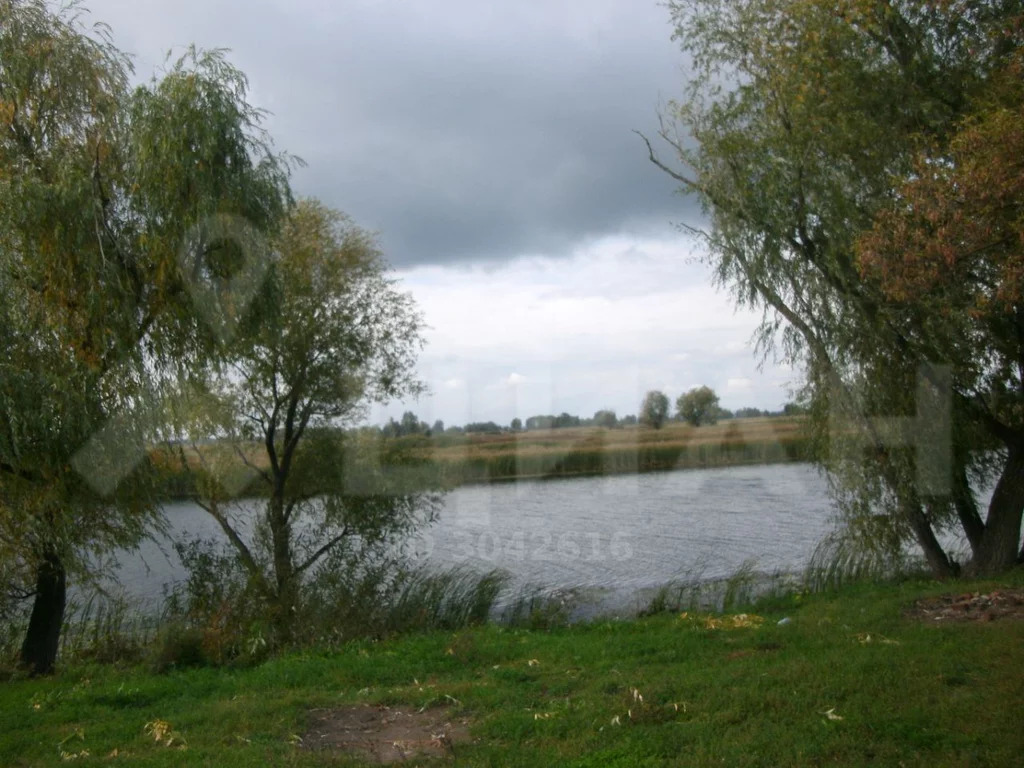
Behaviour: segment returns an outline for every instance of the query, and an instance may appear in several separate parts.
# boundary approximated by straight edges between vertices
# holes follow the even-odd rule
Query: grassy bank
[[[1024,694],[1024,623],[1017,619],[965,623],[925,621],[905,614],[915,600],[928,595],[1024,584],[1020,571],[1001,583],[942,585],[926,582],[848,588],[840,593],[780,598],[756,608],[760,617],[735,620],[669,613],[629,622],[601,623],[540,632],[491,626],[410,636],[380,643],[356,643],[334,652],[285,656],[252,668],[195,669],[154,676],[141,667],[81,666],[48,681],[15,680],[0,684],[0,764],[11,766],[55,765],[74,755],[82,764],[183,765],[362,765],[361,761],[334,750],[311,750],[310,726],[327,712],[356,705],[420,711],[465,724],[466,738],[430,764],[469,766],[867,765],[1004,766],[1019,764],[1024,745],[1018,707]]]
[[[657,430],[637,426],[612,429],[590,427],[483,434],[414,435],[400,438],[377,440],[371,448],[378,453],[378,462],[397,471],[414,471],[438,478],[447,486],[531,479],[606,475],[803,461],[809,459],[809,441],[801,418],[754,418],[729,420],[715,425],[696,427],[674,421]],[[178,459],[162,461],[168,470],[167,493],[171,496],[187,496],[191,493],[190,476],[178,470]],[[198,449],[217,462],[234,462],[241,473],[246,469],[231,449],[209,444]],[[264,466],[267,458],[259,445],[254,443],[245,453],[253,466]],[[242,487],[239,495],[259,495],[262,485],[255,481]],[[185,453],[197,464],[196,452],[190,448]]]

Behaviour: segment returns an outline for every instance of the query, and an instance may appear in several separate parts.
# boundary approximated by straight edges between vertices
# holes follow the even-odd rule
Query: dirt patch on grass
[[[1003,589],[985,593],[976,592],[945,595],[920,599],[905,613],[908,617],[930,622],[986,622],[1004,619],[1024,620],[1024,589]]]
[[[310,711],[310,726],[303,738],[303,746],[316,750],[335,750],[355,755],[371,762],[383,764],[398,763],[414,757],[453,755],[458,744],[469,741],[468,720],[464,718],[452,718],[448,710],[436,709],[421,711],[399,707],[354,706],[334,709],[318,709]]]

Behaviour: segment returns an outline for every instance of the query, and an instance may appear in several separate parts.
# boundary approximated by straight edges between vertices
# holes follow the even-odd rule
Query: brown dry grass
[[[805,458],[804,418],[770,418],[736,419],[698,428],[672,421],[659,430],[638,426],[619,428],[586,427],[527,431],[518,433],[411,436],[384,441],[383,451],[396,446],[404,456],[434,465],[445,483],[452,485],[524,478],[626,473],[679,468],[690,468],[779,462]],[[204,465],[222,476],[245,469],[244,464],[265,470],[269,462],[262,444],[255,442],[237,447],[213,443],[154,452],[154,457],[178,483],[171,495],[188,495],[187,473],[181,470],[181,454],[193,471]]]

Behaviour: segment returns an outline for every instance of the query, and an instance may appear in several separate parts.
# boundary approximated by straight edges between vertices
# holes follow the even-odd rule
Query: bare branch
[[[268,584],[262,571],[258,565],[249,548],[228,520],[220,511],[219,507],[215,501],[204,502],[200,499],[196,499],[196,503],[213,517],[231,542],[247,570],[262,592],[267,595],[272,595],[273,591]]]
[[[315,552],[295,570],[295,575],[301,575],[318,561],[332,549],[343,541],[347,537],[353,534],[346,524],[339,534],[334,537],[322,546]]]
[[[233,443],[232,446],[235,452],[247,467],[251,469],[261,476],[268,484],[272,485],[273,481],[269,474],[262,468],[252,463],[241,448],[237,443]]]
[[[657,157],[649,140],[642,132],[634,129],[633,132],[640,136],[646,145],[649,153],[649,159],[654,165],[674,179],[685,185],[690,191],[701,191],[700,187],[695,181],[666,165]]]

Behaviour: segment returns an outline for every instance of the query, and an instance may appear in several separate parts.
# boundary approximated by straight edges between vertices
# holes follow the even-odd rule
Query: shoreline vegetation
[[[478,621],[374,639],[364,638],[218,664],[201,655],[183,652],[183,638],[164,637],[160,653],[179,648],[170,658],[140,656],[109,664],[83,655],[67,661],[54,677],[30,679],[15,675],[0,686],[0,705],[7,723],[0,733],[0,762],[9,765],[51,765],[119,758],[146,765],[209,764],[368,765],[377,762],[363,746],[395,741],[392,732],[375,730],[388,713],[408,714],[408,739],[415,764],[434,756],[438,765],[603,766],[735,765],[1011,765],[1024,749],[1024,735],[1011,702],[1020,697],[1024,659],[1020,616],[953,616],[937,621],[927,606],[951,603],[950,591],[980,599],[1020,593],[1024,574],[1019,568],[997,580],[941,584],[927,579],[851,585],[821,593],[798,591],[726,606],[723,614],[677,604],[653,605],[647,616],[624,621],[506,626]],[[449,742],[412,731],[417,711],[458,726]],[[323,722],[360,718],[360,739],[324,740]]]
[[[595,426],[521,431],[382,437],[369,431],[353,432],[353,444],[376,453],[377,464],[384,470],[413,472],[444,488],[481,484],[548,479],[616,475],[690,469],[701,469],[809,461],[812,456],[804,416],[733,419],[699,427],[680,422],[670,422],[660,429],[632,426],[609,428]],[[247,462],[253,475],[266,459],[259,443],[243,448],[245,461],[232,449],[214,442],[180,448],[192,468],[218,453],[217,462],[235,462],[237,472],[245,472]],[[170,498],[187,498],[195,494],[191,475],[180,467],[180,458],[167,456],[164,449],[156,449],[155,454],[165,453],[159,462],[165,470],[165,495]],[[254,477],[252,482],[235,483],[238,497],[263,495],[262,485]]]

